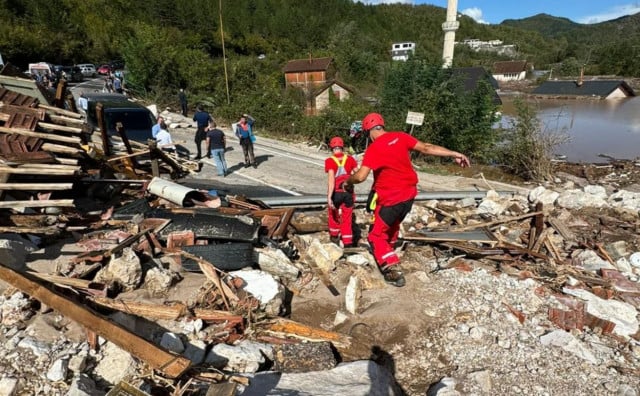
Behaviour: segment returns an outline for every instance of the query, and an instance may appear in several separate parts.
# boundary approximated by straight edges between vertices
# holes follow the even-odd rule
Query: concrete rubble
[[[111,168],[108,156],[98,159],[74,150],[79,168],[62,177],[91,193],[74,200],[39,194],[41,203],[32,207],[33,195],[20,195],[27,212],[6,206],[0,214],[5,234],[0,239],[0,276],[5,290],[1,297],[0,394],[101,395],[131,387],[141,394],[171,394],[179,389],[202,395],[224,389],[235,395],[311,394],[315,395],[486,394],[600,394],[637,395],[640,388],[640,336],[638,318],[640,295],[639,193],[588,183],[578,188],[535,187],[526,194],[502,195],[490,190],[483,199],[438,200],[416,203],[402,226],[403,246],[398,246],[414,296],[384,284],[364,241],[359,247],[345,249],[330,242],[318,212],[306,210],[308,229],[292,231],[289,225],[297,208],[271,208],[241,196],[211,196],[209,192],[186,189],[170,180],[177,168],[193,172],[188,162],[169,165],[164,174],[154,166],[150,172],[140,171],[132,184],[116,182],[118,176],[134,177],[120,168]],[[574,382],[559,375],[547,384],[538,380],[565,372],[583,380]],[[147,184],[162,177],[163,192],[150,192]],[[84,131],[87,140],[67,143],[81,151],[94,134]],[[359,207],[357,223],[365,229],[369,218]],[[111,169],[110,177],[95,173],[101,166]],[[189,127],[176,120],[174,127]],[[62,208],[53,215],[49,208]],[[33,183],[22,178],[15,183]]]

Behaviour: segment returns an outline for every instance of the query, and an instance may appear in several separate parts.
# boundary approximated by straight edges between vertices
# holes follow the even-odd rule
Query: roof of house
[[[333,85],[337,85],[341,87],[347,91],[351,93],[352,93],[356,92],[354,88],[338,80],[334,79],[333,79],[318,87],[313,91],[313,95],[316,96],[323,92],[327,89]]]
[[[527,61],[502,61],[500,62],[495,62],[493,65],[493,74],[517,73],[522,73],[520,72],[526,71]]]
[[[534,94],[549,95],[562,95],[585,96],[596,96],[605,97],[609,95],[614,91],[619,88],[626,92],[628,96],[636,96],[634,90],[623,80],[586,80],[580,85],[575,81],[545,81],[533,91]]]
[[[499,87],[497,80],[482,67],[465,67],[463,68],[456,68],[452,69],[453,74],[463,76],[463,80],[464,91],[469,92],[475,90],[480,80],[484,79],[491,84],[494,89],[494,93],[493,102],[496,104],[503,104],[499,96],[495,90],[500,88]]]
[[[287,63],[284,68],[285,73],[307,72],[320,71],[326,71],[334,58],[328,57],[323,58],[312,58],[292,60]]]

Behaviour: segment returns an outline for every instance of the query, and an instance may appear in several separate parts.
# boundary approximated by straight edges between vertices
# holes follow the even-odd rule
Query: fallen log
[[[38,283],[31,275],[18,273],[0,264],[0,278],[18,289],[80,324],[86,328],[130,353],[134,356],[144,361],[151,367],[162,372],[170,378],[176,378],[183,374],[190,366],[189,359],[174,354],[162,348],[157,346],[83,306],[72,301]]]

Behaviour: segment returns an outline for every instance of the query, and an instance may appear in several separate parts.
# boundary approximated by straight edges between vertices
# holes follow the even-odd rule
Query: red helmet
[[[380,126],[384,127],[384,120],[382,116],[380,114],[376,113],[368,113],[364,118],[362,122],[362,127],[364,131],[369,131],[375,127]]]
[[[338,137],[334,137],[330,140],[329,145],[329,147],[332,149],[338,147],[342,148],[344,147],[344,143],[342,138]]]

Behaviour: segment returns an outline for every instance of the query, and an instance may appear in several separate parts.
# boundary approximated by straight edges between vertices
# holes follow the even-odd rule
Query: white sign
[[[407,115],[406,122],[406,124],[415,125],[421,126],[423,124],[424,120],[424,113],[420,113],[414,112],[409,111]]]

